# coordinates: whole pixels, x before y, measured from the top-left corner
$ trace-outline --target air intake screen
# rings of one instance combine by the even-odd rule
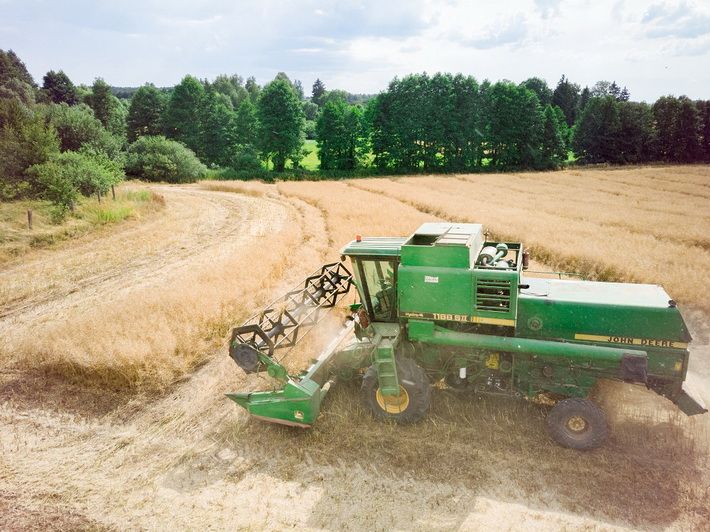
[[[510,300],[511,280],[488,280],[479,278],[477,281],[477,290],[476,309],[480,311],[487,311],[508,313],[510,310]]]

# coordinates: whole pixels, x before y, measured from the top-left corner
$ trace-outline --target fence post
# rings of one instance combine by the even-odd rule
[[[115,202],[116,199],[116,195],[114,185],[111,185],[112,197]]]
[[[33,229],[33,213],[31,209],[28,209],[27,213],[28,229],[31,230]]]
[[[101,195],[100,190],[97,190],[97,194],[98,202],[101,203]]]

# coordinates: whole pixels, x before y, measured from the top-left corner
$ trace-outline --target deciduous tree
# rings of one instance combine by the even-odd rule
[[[165,111],[167,100],[166,96],[161,92],[152,84],[146,84],[138,89],[131,99],[128,111],[127,120],[127,134],[129,142],[133,142],[141,136],[148,135],[154,136],[162,133],[162,116]]]
[[[304,117],[300,101],[294,92],[289,82],[284,79],[278,78],[264,87],[258,100],[257,113],[259,124],[258,144],[262,154],[273,160],[275,172],[284,172],[286,160],[299,154],[303,143],[302,131],[304,123]]]
[[[653,106],[653,110],[658,138],[658,154],[661,159],[672,162],[692,162],[702,159],[701,137],[702,139],[700,116],[694,102],[685,96],[677,98],[672,96],[665,96],[658,99]]]
[[[621,126],[617,101],[611,96],[592,97],[587,104],[575,128],[573,143],[575,151],[582,161],[588,163],[611,162],[623,162],[620,157],[618,143]]]
[[[164,117],[164,129],[167,137],[181,142],[197,154],[201,155],[202,144],[201,135],[201,125],[203,105],[205,97],[205,90],[203,84],[193,76],[187,75],[182,80],[174,89],[167,106]]]
[[[234,123],[234,113],[231,108],[231,102],[226,96],[209,91],[204,100],[201,123],[201,137],[202,147],[201,152],[204,162],[210,164],[224,166],[228,165],[229,152],[234,136],[232,128]]]
[[[321,170],[348,170],[353,169],[357,166],[360,153],[359,144],[362,133],[361,128],[361,113],[358,108],[349,106],[342,101],[325,103],[316,124],[316,136],[319,152],[320,166]]]
[[[245,85],[245,89],[249,95],[250,100],[251,99],[252,103],[256,105],[259,96],[261,91],[261,87],[257,83],[254,77],[252,76],[246,79]]]
[[[542,110],[534,92],[523,87],[519,87],[509,82],[498,82],[490,88],[488,146],[491,152],[491,166],[502,168],[534,167],[540,164],[540,153],[542,142],[543,127]]]
[[[686,96],[679,97],[679,105],[675,136],[675,155],[674,160],[678,162],[687,163],[699,161],[702,157],[700,142],[700,136],[701,126],[699,114],[694,102]]]
[[[110,117],[111,119],[112,96],[110,86],[101,78],[96,78],[92,86],[91,94],[88,100],[88,104],[92,108],[97,119],[101,122],[104,127],[108,128]]]
[[[244,99],[237,110],[234,120],[233,130],[235,143],[242,145],[256,145],[258,134],[258,124],[256,111],[256,107],[252,104],[250,99]]]
[[[229,76],[223,74],[216,77],[214,81],[211,84],[211,89],[218,93],[222,94],[228,97],[230,102],[231,108],[236,110],[243,100],[249,96],[248,92],[243,85],[243,78],[236,74]]]
[[[651,161],[656,158],[657,140],[655,133],[653,112],[650,106],[643,102],[629,102],[621,100],[618,104],[620,124],[619,135],[616,145],[618,150],[617,161],[627,163],[638,163]]]
[[[94,115],[92,109],[85,104],[79,104],[71,107],[66,104],[50,105],[45,112],[49,122],[56,130],[59,138],[61,151],[78,151],[83,148],[90,148],[104,153],[113,160],[120,161],[122,148],[121,140],[113,136]]]
[[[710,100],[709,100],[695,102],[698,109],[701,126],[700,130],[701,132],[701,149],[704,162],[710,162]]]
[[[567,145],[565,131],[566,125],[564,121],[564,115],[555,111],[560,108],[547,104],[544,109],[544,115],[540,167],[553,168],[557,167],[567,159]]]
[[[553,94],[546,81],[538,77],[533,77],[526,80],[521,83],[522,86],[535,92],[541,105],[545,106],[552,103],[552,98]]]

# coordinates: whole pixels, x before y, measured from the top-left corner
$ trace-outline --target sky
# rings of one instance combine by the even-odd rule
[[[114,2],[99,0],[0,0],[0,49],[14,49],[39,84],[47,70],[64,70],[75,83],[89,84],[98,76],[115,86],[137,86],[150,81],[158,86],[173,86],[186,74],[211,79],[221,73],[255,77],[260,84],[270,81],[280,70],[301,81],[308,95],[314,79],[321,78],[328,89],[342,89],[355,93],[375,93],[385,89],[393,77],[416,72],[458,72],[493,81],[504,79],[517,82],[535,76],[544,78],[553,89],[562,74],[583,87],[604,79],[629,88],[633,100],[652,101],[665,94],[686,95],[694,99],[710,99],[710,0],[651,1],[631,0],[498,0],[494,1],[404,0],[317,1],[313,0],[170,0],[123,0]]]

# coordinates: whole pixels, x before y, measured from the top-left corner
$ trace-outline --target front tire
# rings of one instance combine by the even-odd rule
[[[425,416],[430,406],[431,398],[431,388],[425,371],[411,359],[405,358],[397,358],[396,363],[400,392],[399,396],[385,396],[380,392],[377,372],[374,365],[369,368],[364,376],[361,389],[361,396],[363,403],[372,413],[375,418],[383,420],[392,420],[398,423],[405,424],[417,422]]]
[[[606,439],[608,435],[608,427],[604,411],[589,399],[577,398],[568,398],[558,402],[550,411],[546,419],[548,433],[557,443],[565,447],[580,450],[589,450],[600,446]]]

